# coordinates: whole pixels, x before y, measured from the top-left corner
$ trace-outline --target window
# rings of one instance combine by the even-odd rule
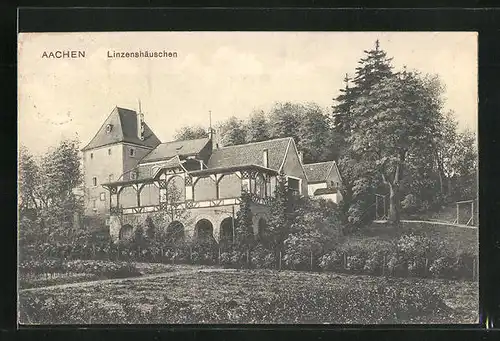
[[[105,201],[106,197],[105,192],[101,192],[100,195],[100,199],[101,201]]]
[[[243,182],[242,185],[242,190],[243,192],[247,192],[248,194],[249,190],[249,187],[248,182]]]
[[[134,148],[130,148],[129,153],[130,157],[135,157],[135,149]]]
[[[97,177],[94,177],[93,176],[92,181],[93,186],[97,186]]]
[[[265,197],[266,195],[266,186],[265,179],[260,173],[256,178],[254,182],[254,189],[253,193],[260,197]]]
[[[137,174],[136,172],[132,172],[130,173],[130,177],[132,180],[136,180],[137,178]]]
[[[111,155],[111,148],[109,148],[108,151],[108,155]]]
[[[90,159],[93,159],[93,153],[90,153]]]
[[[288,181],[288,186],[291,191],[295,194],[300,194],[300,180],[295,178],[290,178],[289,176]]]
[[[110,124],[109,123],[106,127],[106,132],[109,133],[110,133],[112,129],[112,125]]]
[[[108,178],[109,182],[112,182],[114,178],[114,175],[113,174],[109,174]]]
[[[96,209],[97,207],[97,200],[93,199],[95,200],[92,200],[92,205],[93,209]]]

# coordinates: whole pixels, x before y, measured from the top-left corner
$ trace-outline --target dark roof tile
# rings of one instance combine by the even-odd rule
[[[334,165],[334,161],[329,161],[325,162],[308,164],[305,164],[304,167],[308,181],[309,182],[319,182],[326,181],[328,175],[330,171]]]
[[[190,155],[197,154],[211,141],[207,138],[200,139],[190,140],[176,141],[168,142],[159,144],[156,148],[144,157],[139,163],[151,162],[159,160],[168,159],[173,157],[177,155],[184,156]]]
[[[161,142],[152,131],[149,126],[145,123],[144,130],[145,139],[141,141],[137,135],[137,115],[135,111],[128,109],[117,107],[116,106],[107,118],[97,133],[89,143],[83,149],[83,151],[121,142],[126,142],[147,147],[154,148]],[[105,130],[108,124],[112,124],[112,128],[109,133]]]
[[[287,148],[292,139],[288,137],[240,145],[228,146],[213,150],[212,154],[207,164],[208,168],[216,168],[252,165],[264,166],[263,153],[264,149],[268,149],[268,168],[274,170],[278,171],[282,164],[286,154]]]

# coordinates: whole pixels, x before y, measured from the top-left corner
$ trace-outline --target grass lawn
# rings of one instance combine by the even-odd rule
[[[447,248],[473,253],[477,253],[479,242],[479,238],[478,229],[435,224],[417,223],[403,223],[398,227],[392,227],[388,225],[374,223],[369,227],[361,229],[357,234],[345,238],[348,239],[357,239],[362,240],[368,243],[371,240],[394,241],[398,239],[401,235],[411,233],[426,236],[436,243],[443,242]]]
[[[177,265],[175,270],[167,276],[140,280],[125,280],[115,283],[104,283],[81,287],[20,292],[20,324],[34,324],[141,323],[162,324],[191,323],[476,323],[478,318],[478,283],[472,282],[420,279],[406,279],[309,272],[262,270],[229,270],[222,272],[200,272],[188,266],[191,271],[177,272],[184,268]],[[394,295],[396,288],[398,293],[411,293],[411,300],[404,299],[399,308],[394,311],[392,302],[399,302],[400,297]],[[433,306],[432,311],[426,308],[429,303]],[[438,296],[427,297],[429,292]]]

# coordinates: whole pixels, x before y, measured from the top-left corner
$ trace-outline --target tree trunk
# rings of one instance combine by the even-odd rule
[[[439,158],[439,154],[436,150],[435,154],[437,169],[439,180],[440,189],[440,193],[441,195],[445,195],[444,182],[444,173],[443,166],[440,156]]]
[[[392,224],[399,224],[400,220],[400,210],[399,189],[395,184],[389,184],[390,195],[389,198],[389,204],[388,221]]]

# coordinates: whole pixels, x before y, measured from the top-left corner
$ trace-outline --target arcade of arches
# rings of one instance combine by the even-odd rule
[[[194,228],[194,239],[198,241],[206,241],[217,242],[214,236],[214,226],[210,220],[206,218],[198,220]],[[186,230],[184,224],[177,220],[168,224],[166,230],[167,240],[174,243],[179,242],[184,242],[186,239]],[[219,228],[219,242],[224,243],[230,243],[234,241],[235,237],[234,225],[235,223],[232,217],[226,217],[221,222]],[[133,235],[134,228],[131,224],[126,224],[119,230],[119,240],[123,240],[130,239]],[[267,221],[263,218],[258,219],[258,238],[261,239],[265,236],[267,228]]]

